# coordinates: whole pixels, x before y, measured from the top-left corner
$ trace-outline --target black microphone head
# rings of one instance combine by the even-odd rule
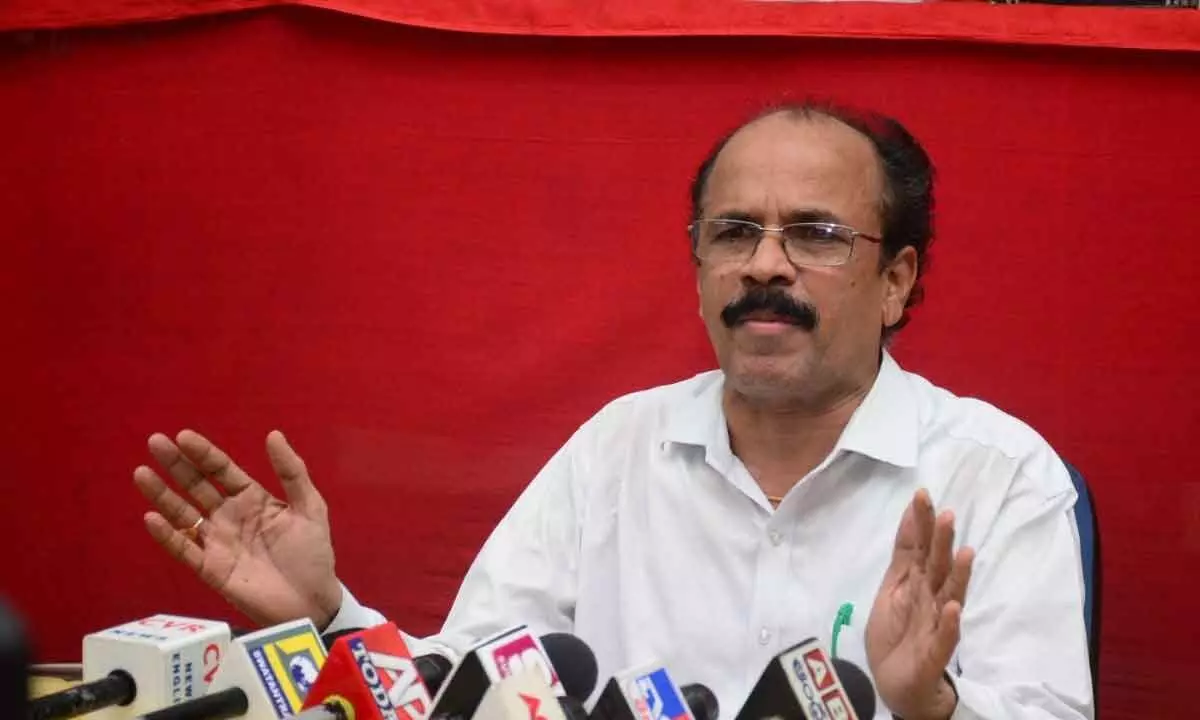
[[[418,673],[425,685],[431,697],[435,697],[453,666],[450,660],[439,654],[432,653],[415,657],[413,662]]]
[[[364,628],[347,628],[323,634],[320,637],[327,651],[331,650],[335,642],[342,637],[355,633],[361,632]]]
[[[876,707],[876,693],[871,681],[864,671],[854,664],[839,658],[833,658],[832,662],[836,673],[857,716],[864,720],[875,717]]]
[[[549,633],[541,637],[541,642],[550,663],[557,674],[566,694],[583,701],[587,699],[595,688],[598,676],[598,670],[594,654],[583,640],[569,633]]]
[[[567,720],[588,720],[588,715],[582,701],[574,697],[568,695],[559,699],[560,706],[566,719]]]
[[[719,713],[719,703],[714,693],[706,686],[699,683],[692,683],[679,688],[685,702],[696,720],[717,720]]]

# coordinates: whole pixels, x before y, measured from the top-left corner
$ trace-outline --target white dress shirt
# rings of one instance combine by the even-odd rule
[[[964,607],[960,642],[949,670],[960,697],[953,719],[1091,718],[1091,682],[1083,612],[1083,581],[1078,537],[1071,512],[1076,496],[1063,462],[1033,429],[982,401],[960,398],[901,368],[885,353],[876,381],[827,458],[789,491],[775,510],[731,448],[721,402],[723,376],[718,370],[616,399],[584,424],[537,475],[489,537],[467,574],[441,633],[412,643],[414,651],[458,655],[481,637],[522,622],[539,633],[568,630],[587,642],[596,654],[602,681],[625,667],[651,660],[663,661],[678,683],[701,682],[717,693],[724,717],[734,717],[771,657],[812,635],[829,647],[835,616],[843,603],[853,603],[852,623],[839,634],[838,655],[868,671],[862,633],[891,554],[899,519],[918,488],[928,488],[937,509],[955,511],[957,545],[971,545],[977,553]],[[329,629],[370,626],[384,620],[345,591],[342,608]],[[879,699],[877,718],[892,717]]]

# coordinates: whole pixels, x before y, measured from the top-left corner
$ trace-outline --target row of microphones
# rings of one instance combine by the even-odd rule
[[[91,712],[106,720],[218,720],[243,717],[252,720],[298,717],[308,720],[347,720],[461,718],[473,719],[481,712],[494,714],[507,703],[518,702],[529,708],[543,701],[565,718],[584,719],[583,702],[595,687],[597,670],[590,649],[576,637],[560,633],[537,638],[524,627],[512,628],[474,647],[456,667],[439,654],[412,657],[399,630],[392,624],[322,638],[306,619],[231,638],[227,624],[159,614],[90,635],[84,639],[83,684],[36,700],[28,716],[33,720],[64,720]]]
[[[581,639],[563,632],[537,636],[526,626],[512,627],[476,643],[455,665],[440,654],[414,656],[394,623],[323,636],[305,619],[233,637],[226,624],[167,615],[158,615],[87,636],[84,643],[84,684],[31,702],[30,720],[63,720],[93,711],[97,720],[283,720],[705,720],[718,720],[719,707],[712,691],[698,683],[678,685],[663,665],[651,662],[621,671],[604,685],[590,714],[583,705],[596,688],[597,668],[593,653]],[[828,656],[814,638],[775,656],[767,667],[734,720],[781,718],[868,720],[874,716],[875,692],[864,672],[852,664]]]

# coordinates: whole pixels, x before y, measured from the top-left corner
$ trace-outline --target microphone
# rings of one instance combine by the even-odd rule
[[[322,634],[321,640],[327,651],[331,651],[337,640],[346,636],[364,631],[367,628],[357,627],[352,628],[347,628]]]
[[[386,623],[372,628],[343,634],[335,640],[323,667],[304,702],[304,709],[324,708],[357,720],[424,720],[432,705],[431,697],[402,635],[393,623]],[[447,667],[450,662],[442,658]]]
[[[569,696],[559,697],[549,688],[537,669],[523,671],[492,684],[486,690],[478,707],[471,716],[471,720],[565,720],[580,717],[574,712],[582,712],[582,703]],[[583,720],[587,717],[584,711]]]
[[[598,672],[593,654],[585,643],[572,635],[564,633],[550,633],[540,641],[523,624],[496,634],[479,642],[468,652],[445,680],[434,700],[432,715],[436,718],[469,718],[476,712],[489,688],[507,678],[528,672],[539,678],[555,697],[567,696],[583,702],[594,689]]]
[[[735,720],[758,720],[781,717],[809,720],[825,720],[830,717],[839,720],[869,720],[875,715],[875,693],[867,674],[851,663],[838,659],[831,660],[815,638],[809,638],[774,657],[763,672]]]
[[[83,643],[83,684],[29,702],[29,720],[63,720],[94,711],[98,720],[123,720],[160,707],[182,703],[205,695],[220,667],[230,642],[229,625],[220,622],[160,614],[87,635]]]
[[[566,720],[589,720],[588,714],[582,701],[569,695],[558,698],[560,707]]]
[[[682,686],[680,690],[686,703],[696,720],[716,720],[719,716],[719,702],[712,690],[700,683],[692,683]]]
[[[595,687],[598,671],[593,654],[585,643],[577,637],[568,633],[551,633],[541,636],[541,642],[552,671],[557,671],[565,695],[556,695],[536,668],[528,668],[489,687],[472,720],[589,720],[583,702]]]
[[[573,634],[557,632],[545,634],[540,639],[551,667],[557,672],[566,698],[577,700],[581,703],[589,697],[595,688],[598,677],[598,669],[594,655],[585,642]]]
[[[436,696],[447,675],[451,672],[453,666],[452,662],[441,654],[432,653],[418,656],[413,659],[417,672],[425,685],[431,697]],[[349,628],[327,633],[322,635],[322,640],[327,650],[331,651],[336,641],[342,637],[363,631],[365,628]]]
[[[434,653],[419,656],[414,659],[415,666],[431,697],[436,696],[445,680],[452,670],[453,666],[450,660],[439,654]]]
[[[21,622],[0,598],[0,717],[11,718],[26,718],[28,711],[28,679],[29,651]]]
[[[207,696],[145,714],[140,720],[221,720],[246,716],[258,720],[290,717],[298,713],[326,658],[325,648],[310,620],[302,619],[278,625],[238,637],[231,643],[228,654],[217,673]],[[337,718],[335,714],[327,713],[321,717],[330,720]]]
[[[863,720],[869,720],[874,717],[876,710],[876,691],[870,679],[864,671],[856,665],[840,658],[832,658],[832,664],[843,686],[845,693],[855,713]]]
[[[621,671],[612,677],[602,691],[590,717],[594,720],[638,720],[644,718],[666,718],[670,720],[716,720],[719,710],[717,699],[710,689],[697,683],[678,688],[666,668],[656,664],[646,664]]]

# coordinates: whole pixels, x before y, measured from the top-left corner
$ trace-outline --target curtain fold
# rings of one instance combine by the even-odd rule
[[[720,35],[934,39],[998,43],[1135,48],[1158,50],[1200,51],[1200,10],[1050,6],[1042,5],[995,6],[981,2],[939,2],[920,4],[877,2],[763,2],[735,0],[696,3],[685,0],[611,0],[583,3],[556,0],[462,0],[442,2],[423,0],[106,0],[68,1],[14,0],[0,7],[0,30],[79,27],[166,20],[282,5],[306,5],[398,24],[463,32],[563,36],[711,36]]]

